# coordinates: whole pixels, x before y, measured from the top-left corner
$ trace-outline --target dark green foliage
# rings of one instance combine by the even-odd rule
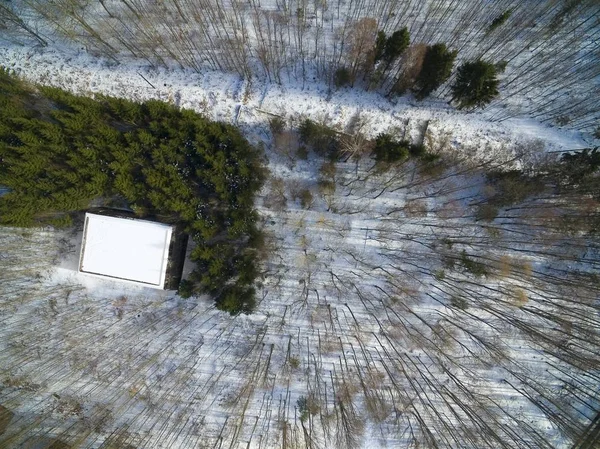
[[[401,29],[394,32],[390,37],[386,39],[383,51],[381,58],[389,64],[394,60],[400,56],[408,47],[410,43],[410,36],[408,31],[406,27]]]
[[[469,272],[477,276],[484,276],[488,274],[486,266],[482,263],[475,261],[468,256],[465,250],[463,250],[460,257],[460,261],[463,267]]]
[[[305,396],[300,396],[298,399],[296,404],[298,408],[298,410],[300,414],[300,419],[303,423],[307,419],[309,415],[308,402]]]
[[[382,133],[377,136],[373,150],[375,158],[378,162],[383,162],[390,163],[402,160],[407,158],[409,154],[409,147],[410,145],[408,141],[399,141],[395,139],[389,134]]]
[[[422,68],[416,80],[417,89],[415,95],[418,100],[424,99],[437,89],[450,77],[455,59],[458,51],[448,50],[445,44],[439,43],[432,46],[428,46],[423,63]]]
[[[456,80],[452,87],[452,101],[458,101],[458,109],[481,107],[492,101],[492,99],[498,95],[498,88],[499,82],[496,76],[496,65],[480,60],[467,62],[459,67]]]
[[[421,156],[420,157],[422,162],[426,163],[428,166],[426,167],[432,169],[436,167],[434,163],[441,159],[439,154],[429,153],[425,153]]]
[[[374,61],[375,63],[382,59],[384,52],[386,42],[387,38],[385,32],[383,31],[378,31],[375,45],[374,54]]]
[[[311,191],[307,189],[304,189],[299,192],[299,197],[301,206],[305,209],[309,209],[312,205],[314,200]]]
[[[571,190],[586,195],[590,195],[597,200],[600,200],[600,149],[597,147],[592,149],[588,148],[576,152],[563,154],[561,158],[561,162],[557,170],[556,176],[558,185],[561,190]]]
[[[255,252],[249,242],[256,231],[257,215],[253,208],[253,195],[260,187],[263,175],[258,153],[233,126],[208,121],[192,111],[180,110],[159,101],[150,101],[142,104],[103,96],[97,100],[72,95],[59,89],[41,88],[35,92],[5,72],[0,71],[0,183],[11,190],[0,198],[0,224],[15,226],[44,225],[70,225],[70,215],[86,209],[93,198],[121,198],[140,216],[158,218],[164,222],[181,224],[198,244],[191,256],[198,266],[190,278],[193,285],[182,282],[181,293],[209,292],[226,311],[249,311],[251,285],[256,272]],[[239,305],[235,306],[233,293],[240,293]],[[227,289],[227,300],[221,299]]]
[[[495,207],[502,207],[522,202],[529,197],[540,193],[545,189],[545,184],[540,177],[529,176],[517,170],[509,171],[496,171],[486,174],[488,182],[494,187],[495,192],[487,201]]]
[[[339,67],[336,71],[334,75],[334,83],[337,88],[342,87],[348,85],[352,83],[352,73],[348,68],[344,67]]]
[[[580,182],[583,178],[596,172],[600,169],[600,152],[598,147],[592,149],[590,148],[583,149],[572,153],[564,153],[561,158],[561,162],[564,168],[564,172],[568,177],[570,182],[575,183]]]
[[[431,162],[436,160],[438,156],[428,154],[426,151],[425,146],[421,144],[411,144],[405,140],[397,140],[391,134],[382,133],[377,136],[373,150],[374,158],[379,162],[391,163],[403,160],[410,156],[419,158],[425,162]]]
[[[237,284],[225,286],[221,294],[217,299],[217,307],[222,310],[228,311],[232,315],[236,315],[242,313],[251,313],[255,307],[256,303],[255,296],[255,291],[253,287],[239,285]]]
[[[296,152],[296,156],[301,160],[307,160],[308,158],[308,150],[305,145],[300,145],[297,150]]]
[[[450,300],[451,306],[457,308],[461,310],[465,310],[468,308],[468,304],[467,300],[462,297],[457,295],[453,295]]]
[[[269,124],[270,128],[272,134],[275,135],[281,134],[284,130],[286,124],[283,118],[279,117],[274,117],[269,120]]]
[[[180,281],[179,287],[177,292],[179,296],[183,298],[187,298],[191,297],[194,293],[194,283],[186,279]]]
[[[409,152],[411,156],[416,157],[423,158],[426,154],[426,149],[424,145],[422,144],[414,144],[409,146]]]
[[[488,28],[487,32],[491,32],[494,30],[498,28],[502,25],[509,19],[512,14],[512,9],[508,9],[494,19]]]
[[[305,119],[300,125],[298,130],[301,142],[311,147],[317,154],[328,157],[332,159],[336,159],[339,151],[339,141],[338,134],[332,129],[326,126],[313,121],[309,119]]]
[[[498,207],[493,204],[486,203],[478,206],[477,210],[475,215],[477,220],[493,221],[497,217],[499,212]]]
[[[478,204],[475,211],[476,220],[493,221],[497,217],[501,208],[521,203],[527,199],[543,192],[547,186],[542,176],[529,176],[518,170],[513,170],[509,171],[493,171],[486,174],[488,184],[491,189],[492,193],[488,194],[486,200]]]

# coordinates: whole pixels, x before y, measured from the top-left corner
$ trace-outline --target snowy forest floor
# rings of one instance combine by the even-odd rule
[[[560,132],[527,119],[488,123],[477,114],[460,113],[442,104],[393,104],[379,95],[342,90],[329,94],[323,85],[265,85],[218,73],[198,74],[181,70],[152,71],[137,65],[112,66],[84,55],[12,47],[0,50],[0,64],[29,80],[81,93],[99,93],[139,100],[160,99],[239,126],[254,143],[263,143],[271,175],[257,202],[266,234],[264,271],[255,314],[232,317],[216,310],[209,298],[182,299],[171,293],[79,276],[68,264],[78,253],[78,231],[4,229],[0,230],[0,404],[13,418],[0,433],[1,447],[35,447],[56,438],[73,447],[206,448],[503,447],[568,448],[600,410],[597,394],[600,342],[598,242],[576,235],[565,235],[556,225],[558,206],[534,199],[504,211],[492,222],[475,220],[475,209],[486,193],[485,171],[495,167],[528,167],[557,152],[588,146],[577,134]],[[380,172],[368,157],[329,166],[311,154],[306,161],[296,157],[298,144],[293,132],[272,140],[267,122],[275,113],[293,124],[305,117],[324,122],[342,131],[358,121],[368,138],[393,129],[443,155],[443,166],[427,169],[412,161]],[[313,201],[301,208],[298,194],[308,188]]]

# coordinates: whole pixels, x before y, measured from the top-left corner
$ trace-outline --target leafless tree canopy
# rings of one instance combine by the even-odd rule
[[[0,7],[0,25],[11,31],[7,36],[19,40],[30,38],[43,45],[56,34],[86,47],[89,52],[118,60],[131,57],[147,61],[151,65],[179,65],[199,71],[206,68],[236,72],[245,77],[259,77],[278,82],[293,80],[310,81],[316,76],[331,82],[333,73],[342,66],[349,68],[352,84],[369,88],[371,75],[387,89],[396,84],[400,92],[411,83],[414,71],[418,69],[422,46],[441,42],[458,51],[457,63],[481,58],[502,66],[500,95],[492,105],[501,105],[490,113],[491,120],[503,120],[518,115],[529,115],[554,124],[590,131],[597,129],[599,117],[595,98],[600,96],[597,80],[600,55],[598,43],[600,8],[596,0],[496,1],[491,2],[447,0],[370,0],[354,2],[259,1],[183,0],[166,1],[106,0],[91,2],[87,0],[16,0]],[[413,46],[410,52],[391,66],[384,74],[373,72],[374,41],[378,30],[390,33],[407,26]],[[448,101],[451,79],[435,93]],[[498,26],[491,26],[503,14],[507,18]]]

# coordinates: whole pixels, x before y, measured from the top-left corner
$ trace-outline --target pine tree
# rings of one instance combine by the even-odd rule
[[[418,100],[422,100],[428,96],[445,82],[450,76],[457,53],[457,51],[448,50],[445,44],[439,43],[432,46],[428,46],[422,68],[416,80],[417,88],[415,95]]]
[[[496,65],[482,60],[467,62],[459,67],[455,83],[452,86],[452,97],[451,102],[457,101],[459,109],[469,108],[482,107],[492,101],[492,99],[498,95],[498,88],[499,82],[496,76]]]

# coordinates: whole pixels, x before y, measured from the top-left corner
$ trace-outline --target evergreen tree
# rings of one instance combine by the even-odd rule
[[[562,154],[561,163],[559,175],[564,185],[575,186],[579,185],[584,187],[588,184],[597,184],[597,172],[600,171],[600,147],[594,148],[586,148],[575,152]],[[599,192],[596,189],[595,196],[600,198]]]
[[[383,162],[390,163],[406,159],[409,155],[409,147],[410,145],[408,141],[397,141],[389,134],[382,133],[377,136],[373,150],[373,154],[378,162]]]
[[[95,100],[70,94],[55,88],[39,88],[37,92],[0,69],[0,184],[10,190],[0,198],[0,224],[19,226],[41,225],[66,226],[71,223],[71,214],[85,210],[95,197],[123,198],[139,216],[159,217],[164,221],[181,224],[198,244],[191,257],[198,265],[190,277],[193,286],[184,285],[183,292],[207,292],[214,296],[218,307],[233,313],[250,311],[254,302],[252,285],[257,274],[257,252],[251,247],[255,240],[257,216],[253,206],[253,196],[262,184],[263,175],[258,151],[232,126],[210,122],[191,111],[182,111],[160,101],[149,101],[142,104],[106,97]]]
[[[467,62],[459,67],[455,82],[452,86],[452,97],[451,102],[456,101],[459,109],[481,107],[492,101],[492,99],[498,95],[498,88],[499,82],[496,76],[496,69],[495,65],[478,59],[477,61]]]
[[[428,96],[445,82],[450,76],[457,53],[457,51],[448,50],[445,44],[439,43],[432,46],[428,46],[425,56],[422,68],[416,80],[417,89],[415,95],[418,100],[422,100]]]
[[[338,157],[339,147],[339,141],[337,133],[326,125],[317,123],[309,119],[305,119],[299,126],[299,131],[300,141],[306,145],[310,145],[315,152],[320,155],[327,156],[332,159],[336,159]]]
[[[384,53],[387,37],[386,38],[386,33],[383,31],[378,31],[375,44],[374,55],[374,63],[376,63],[382,59]]]
[[[386,62],[388,66],[405,51],[408,47],[410,43],[410,36],[406,26],[400,30],[395,31],[390,37],[386,39],[381,58]],[[379,35],[378,38],[379,41]]]
[[[508,9],[498,16],[493,20],[488,28],[487,32],[489,33],[493,31],[501,26],[509,19],[512,14],[512,9]]]

